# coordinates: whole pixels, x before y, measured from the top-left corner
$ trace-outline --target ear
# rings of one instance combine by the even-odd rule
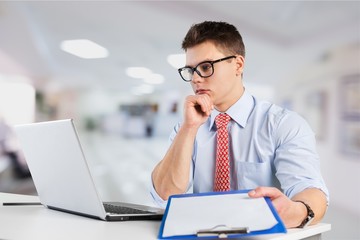
[[[236,75],[238,76],[242,75],[244,69],[244,65],[245,61],[244,57],[240,55],[237,55],[236,58]]]

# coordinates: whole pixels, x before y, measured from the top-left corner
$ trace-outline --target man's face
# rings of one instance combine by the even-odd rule
[[[220,111],[225,111],[240,98],[243,92],[243,87],[241,78],[241,74],[243,70],[244,59],[240,55],[235,58],[233,58],[213,64],[214,71],[213,75],[207,78],[200,77],[195,71],[191,83],[192,87],[195,94],[205,94],[209,95],[216,109]],[[226,55],[222,52],[211,42],[205,42],[186,50],[186,65],[192,67],[196,66],[203,61],[214,61],[231,55]]]

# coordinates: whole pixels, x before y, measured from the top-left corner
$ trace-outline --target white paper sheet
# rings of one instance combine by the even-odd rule
[[[277,222],[264,198],[249,198],[247,193],[238,193],[234,194],[228,194],[212,195],[177,198],[173,198],[169,209],[163,231],[163,237],[187,235],[192,235],[196,234],[198,230],[210,229],[219,225],[225,225],[230,228],[243,227],[248,227],[250,231],[265,230],[270,228],[277,224]]]

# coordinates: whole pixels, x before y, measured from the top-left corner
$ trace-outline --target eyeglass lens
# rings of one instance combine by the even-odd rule
[[[213,68],[211,63],[209,62],[204,62],[195,67],[195,70],[200,77],[208,77],[212,75],[213,73]],[[191,81],[194,73],[194,69],[189,67],[184,67],[180,72],[180,73],[184,80]]]

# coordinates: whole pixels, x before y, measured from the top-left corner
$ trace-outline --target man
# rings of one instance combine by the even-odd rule
[[[183,40],[182,47],[186,53],[186,66],[178,70],[182,79],[190,83],[195,94],[186,97],[184,105],[183,121],[176,126],[171,137],[172,143],[163,159],[155,168],[152,174],[153,188],[151,193],[158,204],[165,204],[170,195],[186,193],[192,186],[194,192],[222,191],[244,189],[254,189],[248,193],[251,198],[269,196],[287,228],[302,227],[310,223],[317,223],[322,219],[327,208],[328,198],[328,191],[321,176],[318,157],[315,148],[315,137],[307,123],[297,114],[270,103],[256,100],[244,87],[242,80],[245,56],[245,48],[240,34],[234,26],[224,22],[211,22],[207,21],[192,26]],[[224,142],[229,148],[223,152],[217,138],[226,135]],[[225,129],[217,125],[219,121],[230,121]]]

